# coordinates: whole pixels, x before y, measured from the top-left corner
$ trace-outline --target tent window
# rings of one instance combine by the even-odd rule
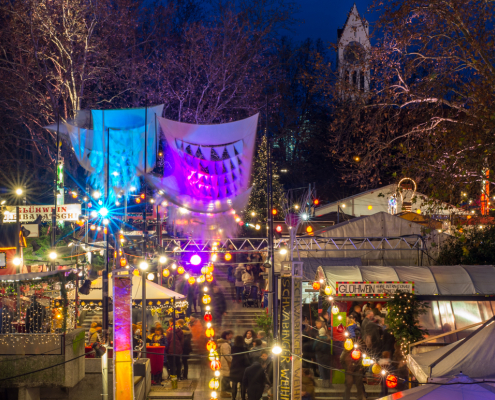
[[[452,306],[455,318],[456,329],[461,329],[469,325],[482,321],[477,301],[452,301]],[[457,333],[459,340],[466,337],[476,329],[477,327],[466,330]]]
[[[446,332],[452,331],[456,329],[451,303],[450,301],[439,301],[439,312],[442,324],[442,329],[443,333],[448,333]],[[457,341],[457,336],[455,333],[450,335],[445,336],[446,342],[451,343]]]

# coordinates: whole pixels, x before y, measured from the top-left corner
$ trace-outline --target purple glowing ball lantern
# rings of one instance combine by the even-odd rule
[[[190,258],[190,263],[196,266],[200,264],[202,261],[200,256],[196,254]]]
[[[296,227],[299,221],[299,216],[293,213],[290,213],[286,216],[285,221],[286,225],[293,228]]]

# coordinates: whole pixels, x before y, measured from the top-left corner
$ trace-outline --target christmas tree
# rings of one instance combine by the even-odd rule
[[[426,313],[428,306],[426,303],[418,301],[413,294],[400,291],[397,291],[387,305],[388,309],[387,320],[388,328],[389,332],[393,334],[397,342],[400,346],[402,353],[406,355],[409,349],[409,344],[422,340],[429,332],[425,329],[421,328],[419,322],[419,316]]]
[[[255,158],[252,174],[252,184],[253,188],[251,194],[247,207],[244,213],[244,219],[253,223],[257,223],[261,222],[266,223],[267,217],[267,169],[268,151],[267,140],[264,135],[258,149]],[[273,207],[281,212],[280,202],[283,192],[283,187],[279,180],[279,174],[278,169],[272,158],[272,179]]]

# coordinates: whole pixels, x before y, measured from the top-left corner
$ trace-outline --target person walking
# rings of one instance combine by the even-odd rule
[[[240,264],[235,270],[235,284],[236,296],[235,300],[239,303],[243,302],[242,301],[242,294],[244,289],[244,285],[243,280],[242,278],[245,271],[246,270],[243,264]]]
[[[188,326],[186,325],[184,320],[180,319],[176,322],[182,331],[184,336],[183,340],[182,353],[182,361],[183,371],[181,376],[183,380],[188,380],[188,364],[189,356],[192,351],[192,333]]]
[[[227,306],[223,292],[220,289],[218,285],[213,286],[212,305],[212,317],[214,322],[215,320],[215,324],[219,329],[222,325],[222,319],[224,315],[226,315]]]
[[[169,328],[167,331],[167,343],[168,341],[167,353],[168,357],[166,358],[171,362],[168,363],[169,371],[168,370],[169,376],[175,373],[178,380],[181,380],[181,368],[182,348],[184,336],[183,332],[176,323],[175,330],[172,318],[169,322]]]
[[[243,378],[243,384],[246,389],[248,400],[260,400],[263,394],[265,386],[266,381],[265,372],[259,361],[255,361],[254,363],[245,370]]]
[[[312,376],[311,375],[310,370],[306,368],[304,368],[302,372],[301,400],[315,400],[315,382]]]
[[[253,285],[255,280],[252,266],[251,265],[247,265],[244,272],[242,276],[242,279],[244,286],[249,288]]]
[[[351,389],[353,385],[356,385],[357,393],[357,400],[366,400],[363,381],[363,371],[362,367],[361,360],[353,360],[351,354],[353,350],[349,351],[344,349],[342,353],[340,358],[341,364],[345,371],[345,387],[344,400],[350,400]]]
[[[271,388],[273,385],[273,362],[267,350],[263,350],[262,349],[260,358],[259,358],[261,366],[263,367],[265,374],[266,382]]]
[[[230,377],[230,371],[232,360],[231,351],[231,347],[230,342],[233,336],[233,331],[228,330],[223,332],[220,339],[217,341],[218,351],[220,358],[221,367],[220,371],[222,379],[221,382],[221,397],[226,398],[230,398],[231,396]]]
[[[164,334],[162,326],[156,328],[150,342],[151,346],[161,346],[165,347],[163,354],[164,358],[163,361],[163,365],[166,369],[167,363],[167,359],[166,350],[168,342],[166,337]],[[152,379],[156,384],[160,384],[163,379],[163,368],[160,372],[155,375],[152,375]]]
[[[319,335],[314,342],[313,347],[315,354],[316,360],[319,365],[318,366],[320,378],[318,381],[321,387],[330,387],[330,370],[329,368],[331,364],[331,347],[328,339],[326,326],[319,329]]]
[[[243,381],[244,373],[247,367],[249,367],[250,363],[247,352],[248,350],[245,346],[243,336],[238,336],[234,337],[234,342],[231,349],[232,361],[230,369],[230,378],[232,386],[232,400],[236,400],[237,396],[238,388],[239,383],[241,387],[241,400],[246,400],[246,395],[245,397],[246,389],[242,383]]]
[[[253,342],[252,352],[249,355],[252,364],[256,361],[259,361],[260,356],[261,358],[263,348],[262,341],[259,339],[255,339]]]

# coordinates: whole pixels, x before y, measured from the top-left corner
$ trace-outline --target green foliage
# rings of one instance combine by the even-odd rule
[[[462,234],[458,234],[448,240],[442,245],[437,262],[438,265],[491,265],[495,264],[495,253],[494,249],[495,241],[495,226],[488,226],[484,228],[479,228],[475,227],[468,232]]]
[[[419,324],[419,316],[425,314],[429,306],[426,303],[418,301],[414,295],[407,292],[397,291],[387,305],[388,311],[386,321],[390,331],[394,336],[396,340],[400,345],[403,354],[407,354],[409,344],[422,340],[429,332],[425,329],[421,328]]]
[[[264,313],[263,314],[256,317],[256,323],[259,329],[263,330],[268,338],[272,338],[272,337],[273,320],[271,315]]]
[[[252,183],[253,187],[245,213],[244,212],[245,219],[258,222],[266,222],[267,218],[267,161],[268,157],[266,136],[265,135],[262,139],[255,157],[252,174]],[[272,170],[273,204],[274,208],[280,211],[280,202],[283,192],[283,187],[279,180],[279,176],[278,169],[274,162],[272,162]],[[251,216],[254,211],[255,215]]]

